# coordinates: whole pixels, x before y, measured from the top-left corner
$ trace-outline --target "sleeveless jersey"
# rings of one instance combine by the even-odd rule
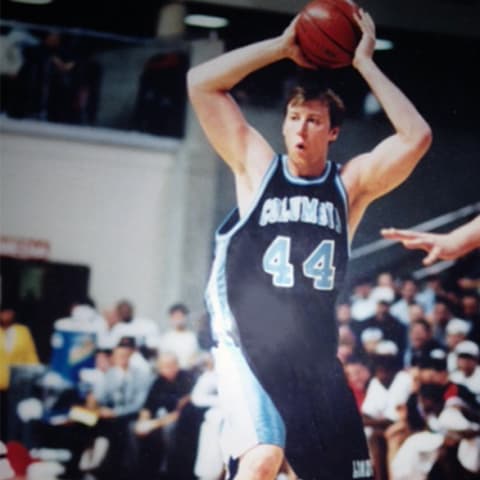
[[[302,365],[313,360],[330,366],[336,357],[337,333],[334,312],[336,298],[343,281],[349,254],[347,223],[347,196],[336,164],[329,161],[321,177],[307,179],[295,177],[289,173],[286,155],[277,155],[268,169],[252,207],[245,217],[240,220],[237,208],[233,211],[216,233],[215,257],[205,299],[211,318],[212,331],[216,342],[239,345],[254,369],[272,373],[272,363],[277,364],[280,357],[288,364]]]

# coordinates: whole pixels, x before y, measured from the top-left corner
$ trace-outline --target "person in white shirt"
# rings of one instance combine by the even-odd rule
[[[189,328],[187,316],[189,312],[186,306],[180,303],[171,306],[169,310],[169,316],[170,328],[164,334],[160,336],[158,344],[158,350],[166,352],[174,352],[178,359],[181,369],[190,369],[196,365],[200,351],[197,337],[195,332]]]
[[[455,352],[456,346],[463,341],[466,340],[471,328],[470,323],[462,319],[454,318],[447,323],[445,331],[446,331],[446,344],[449,352],[447,356],[447,367],[449,372],[454,372],[457,368],[457,356]]]
[[[479,397],[480,395],[480,373],[479,358],[480,354],[478,345],[469,340],[461,342],[455,347],[455,353],[457,357],[457,370],[450,374],[450,380],[455,383],[466,386],[470,391]]]

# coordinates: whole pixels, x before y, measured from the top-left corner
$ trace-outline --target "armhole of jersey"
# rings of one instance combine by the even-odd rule
[[[261,198],[279,163],[280,155],[275,154],[262,180],[259,188],[255,196],[255,198],[247,212],[243,217],[237,219],[235,223],[230,226],[229,224],[235,212],[239,218],[238,210],[236,206],[228,215],[217,230],[216,235],[218,239],[231,236],[243,226],[248,220],[257,206]]]
[[[347,231],[347,237],[348,255],[350,259],[351,253],[351,244],[349,230],[349,212],[348,195],[347,191],[340,174],[341,170],[341,166],[335,163],[335,177],[334,181],[337,188],[342,198],[344,204],[345,214],[345,223]]]

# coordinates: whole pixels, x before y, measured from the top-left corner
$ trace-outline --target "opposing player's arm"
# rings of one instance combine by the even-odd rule
[[[255,43],[226,53],[191,69],[187,77],[189,97],[201,125],[212,146],[237,175],[254,174],[259,169],[264,171],[273,157],[273,151],[268,143],[246,120],[229,91],[250,73],[276,61],[289,57],[300,64],[305,63],[294,40],[294,21],[281,36]],[[250,165],[249,162],[253,157],[255,164]]]
[[[362,39],[355,53],[353,64],[366,81],[383,108],[394,128],[395,133],[381,142],[370,152],[357,156],[348,163],[343,170],[342,177],[346,185],[349,195],[352,229],[354,230],[368,205],[374,200],[394,189],[406,179],[429,148],[431,141],[431,131],[429,126],[406,96],[390,81],[374,62],[372,58],[375,44],[375,25],[368,14],[361,12],[357,19],[363,34]]]
[[[382,229],[381,233],[385,238],[400,241],[407,249],[421,249],[429,253],[422,262],[426,265],[432,265],[437,259],[450,260],[458,258],[477,248],[480,248],[480,214],[476,218],[462,226],[448,233],[440,234],[407,230],[399,230],[394,228]]]

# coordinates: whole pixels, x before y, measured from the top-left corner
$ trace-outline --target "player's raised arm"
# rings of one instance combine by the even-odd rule
[[[426,265],[432,265],[437,259],[448,260],[452,260],[464,255],[477,248],[480,248],[480,215],[466,224],[448,233],[440,234],[407,230],[399,230],[394,228],[382,229],[381,233],[385,238],[400,241],[407,249],[421,249],[429,253],[422,262]]]
[[[375,44],[375,26],[370,16],[361,10],[356,19],[362,31],[362,39],[355,52],[353,65],[366,81],[384,110],[394,128],[395,133],[381,142],[370,152],[357,156],[347,164],[342,175],[348,191],[351,210],[351,220],[353,229],[357,224],[366,207],[374,200],[395,188],[405,180],[428,149],[431,143],[431,130],[429,126],[410,101],[386,76],[372,60]]]
[[[229,93],[231,89],[249,74],[263,67],[282,59],[289,58],[301,65],[308,66],[295,42],[294,20],[280,36],[252,44],[226,53],[190,69],[187,78],[189,97],[200,123],[213,147],[237,175],[242,175],[249,168],[248,161],[253,156],[256,163],[253,167],[265,170],[273,155],[273,151],[264,138],[248,124],[238,106]]]

